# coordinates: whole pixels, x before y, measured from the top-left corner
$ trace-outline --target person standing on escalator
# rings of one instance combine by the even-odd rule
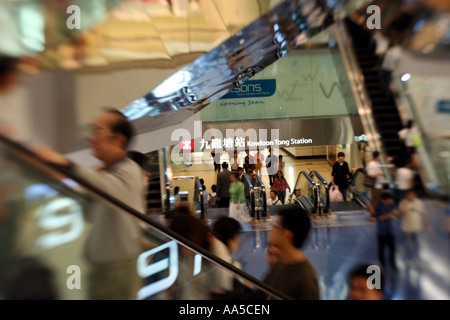
[[[347,193],[351,180],[351,173],[349,169],[348,163],[344,160],[346,155],[342,152],[338,152],[338,160],[334,163],[332,171],[332,185],[338,187],[342,195],[345,203],[347,197]]]
[[[286,189],[290,189],[289,190],[290,193],[291,191],[290,187],[283,175],[282,171],[278,171],[271,190],[275,191],[277,194],[281,202],[281,204],[285,204],[286,193]]]
[[[93,224],[86,242],[86,257],[90,267],[89,282],[89,300],[135,300],[137,292],[143,283],[136,273],[136,267],[137,258],[141,251],[141,242],[142,231],[138,219],[127,213],[99,203],[94,204],[96,210],[90,209],[85,218]],[[45,161],[66,168],[91,185],[130,207],[143,214],[145,213],[145,188],[142,182],[145,177],[144,171],[137,163],[128,157],[127,149],[132,139],[134,130],[131,124],[121,112],[107,107],[96,118],[89,132],[89,140],[94,156],[102,162],[103,166],[97,170],[85,167],[72,162],[61,154],[42,146],[33,148],[37,155]]]

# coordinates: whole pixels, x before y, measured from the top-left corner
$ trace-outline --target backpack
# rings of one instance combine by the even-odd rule
[[[211,208],[216,208],[218,203],[218,196],[217,194],[214,196],[210,196],[210,199],[208,201],[208,207]]]

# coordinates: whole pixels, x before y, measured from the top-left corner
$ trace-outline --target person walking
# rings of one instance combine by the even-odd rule
[[[408,191],[409,190],[413,189],[414,185],[414,178],[415,174],[414,173],[411,169],[411,162],[408,162],[403,166],[397,169],[396,172],[395,176],[397,196],[396,197],[396,203],[398,204],[405,198]]]
[[[398,211],[392,202],[392,196],[388,193],[383,193],[380,197],[380,201],[375,207],[375,217],[377,221],[377,225],[376,229],[378,245],[378,257],[382,267],[385,268],[385,263],[384,252],[386,247],[388,248],[390,265],[393,270],[397,272],[397,266],[395,260],[395,256],[396,250],[394,232],[394,226],[392,220],[398,215]]]
[[[270,272],[265,279],[265,282],[284,293],[290,297],[297,300],[319,300],[320,296],[317,273],[312,265],[304,254],[301,249],[305,244],[311,229],[311,223],[307,213],[299,206],[289,206],[280,210],[278,220],[270,232],[269,243],[275,247],[278,252],[278,259],[274,260],[273,265]]]
[[[97,116],[89,134],[89,140],[94,156],[103,163],[103,167],[96,170],[74,163],[62,155],[48,148],[41,146],[34,149],[37,155],[45,161],[66,168],[95,187],[143,214],[145,213],[145,187],[142,182],[145,178],[145,173],[137,163],[128,157],[127,149],[132,139],[134,130],[131,124],[121,112],[114,109],[106,108]],[[143,283],[136,273],[136,259],[140,253],[140,242],[142,234],[138,220],[133,216],[107,206],[103,206],[87,217],[92,224],[89,236],[86,241],[86,256],[89,263],[89,287],[90,299],[96,300],[135,299],[136,293]]]
[[[334,163],[332,171],[332,185],[338,187],[343,197],[343,201],[345,202],[347,198],[348,187],[351,181],[351,173],[348,164],[345,160],[345,156],[344,152],[338,152],[338,160]]]
[[[400,202],[399,209],[402,218],[401,225],[401,229],[403,233],[406,256],[406,263],[411,264],[420,262],[419,259],[419,235],[423,228],[424,223],[428,228],[431,224],[425,214],[425,208],[422,200],[420,200],[414,190],[409,190],[406,194],[405,198]]]
[[[222,170],[217,176],[217,184],[216,182],[217,189],[217,193],[219,198],[218,207],[229,207],[230,200],[230,196],[229,192],[231,180],[230,182],[230,176],[232,172],[228,169],[228,163],[224,162],[223,162],[221,166]]]
[[[246,206],[246,201],[244,191],[244,185],[238,178],[238,172],[232,172],[230,176],[230,182],[231,180],[229,191],[230,196],[229,211],[229,217],[237,219],[243,219],[245,214],[245,210],[244,206]]]
[[[273,153],[272,149],[270,149],[269,152],[268,156],[266,158],[266,162],[267,174],[269,177],[269,182],[271,187],[272,187],[277,173],[278,171],[278,159]]]
[[[274,181],[274,183],[272,187],[272,190],[276,191],[277,195],[281,202],[281,204],[285,204],[286,193],[286,189],[290,189],[289,190],[290,193],[291,191],[290,187],[283,175],[282,171],[278,171],[277,175]]]

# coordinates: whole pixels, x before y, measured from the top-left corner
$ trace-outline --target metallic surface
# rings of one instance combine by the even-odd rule
[[[286,55],[291,50],[306,42],[309,38],[329,26],[333,21],[332,10],[319,1],[285,1],[214,49],[170,77],[146,96],[136,100],[122,111],[131,119],[135,119],[145,116],[155,116],[165,112],[169,113],[184,108],[196,112],[216,100],[278,59]]]

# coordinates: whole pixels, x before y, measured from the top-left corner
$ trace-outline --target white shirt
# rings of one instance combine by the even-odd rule
[[[376,161],[373,160],[369,162],[367,168],[367,174],[370,176],[375,176],[377,173],[382,172],[381,169],[380,164]],[[382,184],[384,180],[380,174],[379,176],[377,176],[374,188],[378,189],[382,189]]]
[[[384,35],[380,32],[378,31],[376,32],[375,32],[373,37],[376,41],[376,50],[375,52],[377,55],[381,55],[385,53],[388,48],[389,42],[387,38],[383,36]]]
[[[401,49],[400,46],[394,46],[389,49],[386,53],[385,57],[382,64],[382,69],[393,70],[394,70],[397,65],[400,58],[401,53]]]
[[[274,200],[273,200],[269,197],[267,200],[267,205],[271,206],[272,205],[282,205],[281,200],[278,199],[278,197]]]
[[[411,169],[404,167],[402,167],[396,170],[396,181],[397,189],[402,190],[407,190],[413,188],[414,173]]]
[[[422,230],[422,219],[421,215],[424,214],[424,206],[421,200],[416,198],[411,201],[404,199],[400,202],[399,210],[405,213],[402,217],[401,230],[408,233],[417,232]]]
[[[405,128],[398,132],[398,136],[402,139],[407,147],[413,147],[414,145],[413,139],[414,135],[418,133],[417,127],[416,127],[409,128]]]
[[[206,192],[207,196],[203,198],[207,199],[206,200],[207,203],[211,198],[216,196],[216,192],[212,192],[210,193]]]
[[[88,237],[86,241],[86,254],[89,260],[93,262],[106,264],[133,258],[136,258],[141,252],[140,243],[141,231],[138,219],[131,215],[120,210],[116,210],[100,202],[93,202],[89,208],[87,219],[93,223]],[[131,207],[135,210],[141,213],[145,213],[145,209],[144,186],[138,182],[143,180],[144,174],[143,170],[132,160],[126,157],[103,171],[98,171],[75,164],[74,165],[74,170],[77,175],[92,185]]]
[[[223,242],[212,236],[212,242],[211,249],[212,253],[227,262],[231,264],[240,269],[243,269],[240,263],[232,258],[229,250]],[[234,277],[232,273],[225,269],[219,268],[215,268],[213,272],[215,272],[214,280],[215,280],[214,284],[215,286],[225,290],[233,290],[233,281]]]

